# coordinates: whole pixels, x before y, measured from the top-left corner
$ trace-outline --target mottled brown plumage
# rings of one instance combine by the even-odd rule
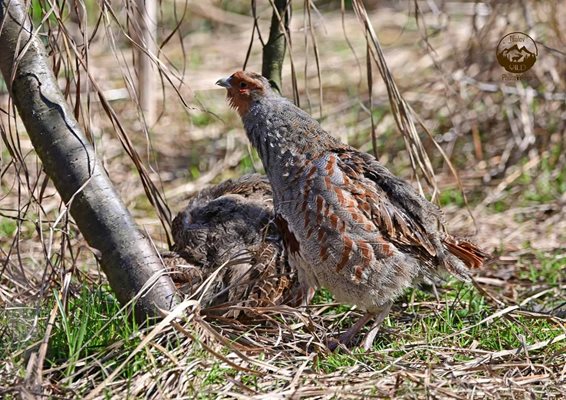
[[[228,78],[219,80],[217,84],[227,89],[229,102],[240,114],[248,137],[260,156],[272,187],[277,225],[283,237],[291,266],[298,268],[300,282],[312,288],[325,287],[330,290],[338,301],[355,305],[367,311],[367,315],[340,339],[347,343],[371,316],[376,316],[378,323],[386,316],[394,299],[414,283],[446,270],[462,280],[468,279],[471,269],[479,268],[487,258],[486,254],[470,241],[456,238],[444,233],[440,210],[421,196],[406,182],[394,176],[372,156],[341,143],[325,131],[316,120],[271,89],[267,80],[258,74],[240,71]]]
[[[200,284],[222,266],[204,299],[205,305],[225,310],[230,306],[236,306],[227,315],[238,316],[240,307],[261,307],[283,304],[296,305],[300,300],[296,272],[292,270],[283,255],[283,247],[280,236],[273,222],[273,211],[271,189],[267,179],[254,173],[235,180],[228,180],[218,185],[202,191],[190,200],[188,206],[173,220],[172,231],[175,244],[172,252],[164,255],[164,262],[175,270],[173,278],[185,293],[193,293]]]

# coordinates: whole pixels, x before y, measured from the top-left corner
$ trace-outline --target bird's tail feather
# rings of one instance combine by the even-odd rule
[[[472,241],[447,235],[442,241],[449,253],[445,260],[445,268],[451,273],[462,279],[468,280],[471,270],[478,269],[482,267],[490,258],[489,254],[484,251]]]

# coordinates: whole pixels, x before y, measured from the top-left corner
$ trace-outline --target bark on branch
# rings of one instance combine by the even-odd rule
[[[175,287],[168,276],[160,275],[162,264],[150,241],[137,227],[113,187],[94,151],[74,117],[60,90],[46,57],[46,52],[42,43],[33,33],[32,26],[25,6],[18,0],[0,0],[0,68],[19,113],[34,147],[43,164],[44,169],[70,210],[72,216],[89,245],[100,253],[100,262],[112,288],[122,304],[128,303],[152,278],[156,281],[137,301],[135,311],[138,320],[143,321],[148,317],[159,317],[158,309],[168,310],[176,304]]]
[[[282,26],[287,32],[287,36],[289,31],[288,26],[290,18],[290,0],[274,0],[272,6],[274,6],[271,22],[268,40],[263,48],[262,67],[262,75],[271,81],[272,85],[274,84],[277,90],[281,91],[282,75],[282,69],[287,45],[284,31],[282,30]]]

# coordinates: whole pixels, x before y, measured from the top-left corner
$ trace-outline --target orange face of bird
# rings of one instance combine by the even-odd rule
[[[252,72],[238,71],[231,75],[230,77],[218,80],[215,84],[227,89],[227,99],[230,104],[240,115],[242,117],[247,114],[250,104],[253,100],[266,94],[267,90],[270,90],[268,81],[260,75]]]

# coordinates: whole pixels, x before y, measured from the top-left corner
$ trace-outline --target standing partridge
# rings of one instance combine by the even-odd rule
[[[277,226],[281,232],[291,265],[296,267],[303,286],[313,288],[326,287],[339,302],[353,304],[366,311],[365,315],[340,337],[339,342],[345,344],[374,316],[378,326],[388,313],[392,303],[404,290],[420,280],[427,279],[445,270],[463,280],[469,279],[470,270],[481,267],[488,255],[468,240],[456,238],[441,231],[442,219],[440,210],[421,196],[406,182],[396,177],[373,157],[340,142],[324,130],[314,118],[271,89],[268,80],[256,73],[239,71],[227,78],[218,80],[216,84],[227,89],[227,101],[241,116],[248,138],[259,154],[272,187]]]
[[[266,178],[257,174],[243,176],[236,180],[229,180],[200,192],[190,200],[186,208],[173,220],[172,232],[175,243],[172,252],[163,255],[164,262],[173,269],[173,280],[181,286],[181,292],[192,293],[212,274],[217,273],[203,299],[204,305],[220,311],[229,310],[224,315],[238,318],[240,309],[245,309],[283,304],[296,305],[301,301],[296,271],[291,269],[283,255],[283,248],[278,230],[273,223],[273,210],[271,188]]]

